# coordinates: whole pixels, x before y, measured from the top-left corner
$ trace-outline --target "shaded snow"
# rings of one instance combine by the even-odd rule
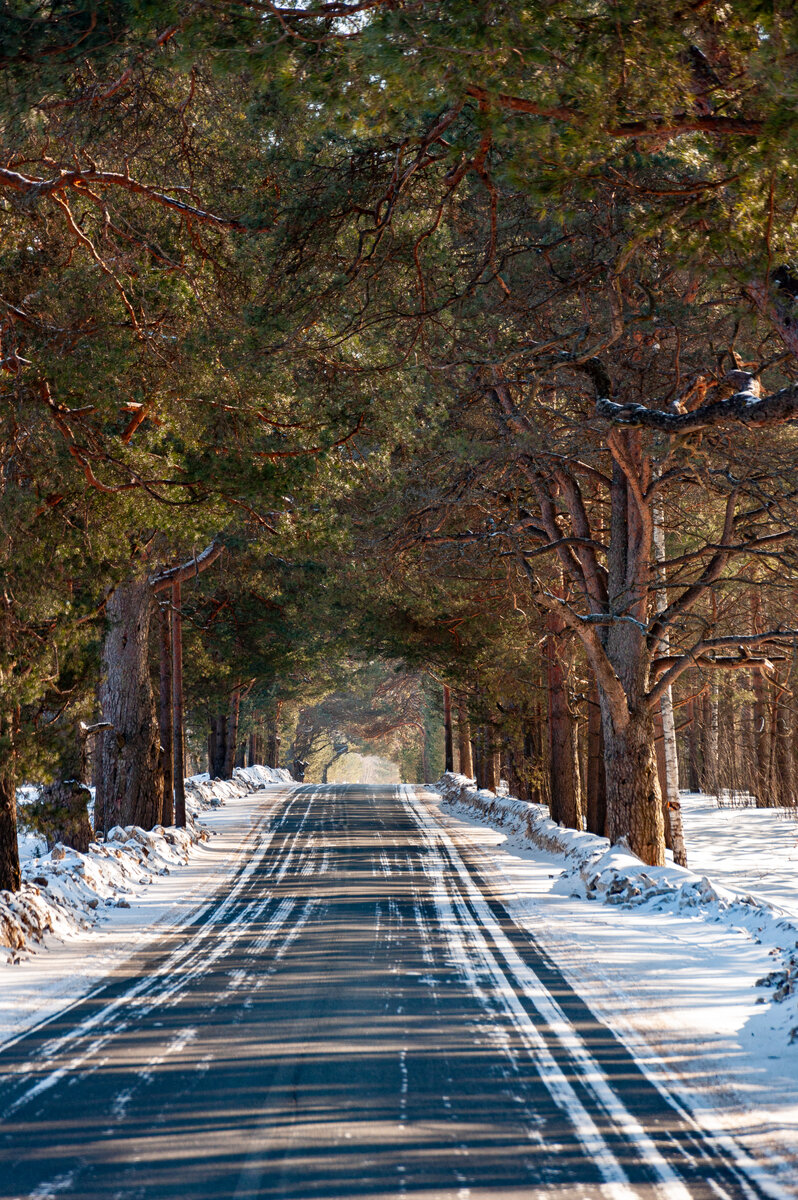
[[[168,876],[143,870],[138,838],[108,842],[108,848],[120,848],[133,875],[121,879],[119,897],[126,906],[98,904],[96,908],[79,907],[72,911],[72,919],[57,933],[46,931],[42,943],[30,939],[24,952],[0,960],[0,1043],[7,1041],[71,1003],[118,968],[143,944],[151,943],[197,918],[217,891],[252,854],[253,838],[269,819],[270,811],[284,796],[290,775],[260,766],[235,773],[235,785],[201,776],[187,782],[187,808],[191,815],[193,835],[186,862],[170,864]],[[108,862],[92,862],[90,868],[106,874]],[[26,862],[25,870],[40,869],[42,858]],[[74,878],[74,887],[81,881],[79,869]],[[30,884],[26,884],[23,894],[31,894]]]
[[[95,923],[103,907],[127,907],[137,887],[152,884],[155,877],[165,875],[188,861],[193,846],[209,838],[198,818],[203,811],[221,806],[227,801],[292,779],[287,770],[258,766],[234,769],[232,781],[211,780],[207,774],[186,779],[187,829],[156,827],[149,832],[134,826],[112,828],[102,842],[93,842],[85,854],[57,843],[50,852],[43,838],[24,827],[24,807],[38,792],[29,784],[20,790],[21,834],[19,838],[22,886],[18,893],[0,892],[0,949],[12,963],[33,944],[42,944],[49,933],[63,939]]]

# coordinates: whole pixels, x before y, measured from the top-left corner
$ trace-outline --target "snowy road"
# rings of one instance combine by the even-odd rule
[[[514,923],[494,895],[473,848],[459,847],[412,788],[309,785],[297,788],[268,815],[252,855],[191,926],[135,958],[82,1001],[5,1047],[0,1055],[0,1198],[39,1200],[70,1195],[85,1200],[252,1200],[262,1198],[399,1197],[483,1200],[488,1197],[750,1200],[765,1195],[726,1139],[712,1139],[648,1080],[620,1041],[592,1014],[539,945]]]

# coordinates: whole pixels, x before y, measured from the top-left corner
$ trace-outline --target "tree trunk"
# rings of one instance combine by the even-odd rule
[[[662,803],[664,828],[665,848],[672,850],[672,838],[670,816],[668,806],[667,770],[666,765],[661,706],[654,711],[655,751],[659,784]]]
[[[208,744],[209,773],[213,779],[224,777],[227,748],[227,718],[225,714],[219,713],[211,716]]]
[[[0,890],[15,892],[19,890],[21,882],[17,827],[15,780],[11,768],[12,751],[4,748],[5,761],[0,766]]]
[[[679,865],[687,867],[687,859],[683,828],[679,789],[679,772],[672,690],[668,688],[662,699],[660,708],[663,731],[663,749],[665,764],[665,800],[667,809],[671,846],[675,862]]]
[[[481,790],[484,788],[485,773],[484,764],[485,755],[484,736],[484,728],[481,726],[477,726],[472,741],[472,756],[474,767],[474,775],[476,787]]]
[[[550,811],[552,820],[575,829],[581,829],[581,802],[576,723],[570,710],[566,678],[562,666],[562,636],[565,627],[558,615],[551,613],[547,618],[546,658],[549,711],[549,777]]]
[[[496,745],[496,730],[491,726],[487,726],[484,731],[483,775],[484,779],[482,786],[488,790],[497,793],[499,789],[501,757]]]
[[[772,729],[774,777],[778,783],[776,800],[783,806],[791,806],[795,804],[792,733],[789,709],[782,687],[774,688]]]
[[[87,852],[93,836],[88,814],[88,806],[91,796],[89,788],[79,780],[71,779],[58,781],[42,788],[36,804],[37,809],[46,819],[44,827],[40,826],[50,849],[59,842],[83,853]]]
[[[633,853],[650,865],[664,865],[664,827],[654,745],[652,713],[646,708],[631,711],[625,727],[621,730],[616,729],[607,705],[602,696],[602,706],[607,796],[607,835],[613,843],[626,836]]]
[[[587,831],[601,836],[606,836],[606,813],[607,809],[603,735],[598,690],[594,684],[591,688],[588,700],[588,745],[587,786]]]
[[[279,765],[280,738],[279,733],[279,722],[282,706],[282,701],[278,700],[275,705],[275,710],[269,722],[268,737],[265,756],[266,760],[265,765],[276,769]]]
[[[425,725],[422,721],[419,725],[421,737],[421,771],[422,777],[421,782],[424,783],[430,782],[429,775],[428,749],[427,744],[427,733]]]
[[[534,782],[530,789],[530,800],[535,803],[548,805],[548,773],[546,769],[546,753],[547,737],[544,725],[542,704],[540,695],[535,704],[534,718],[531,724],[527,726],[525,737],[525,758],[536,763]]]
[[[718,704],[719,690],[717,680],[713,678],[708,691],[704,698],[702,730],[703,735],[702,790],[709,795],[717,797],[719,792],[719,774],[718,737],[719,733],[718,716]]]
[[[676,863],[683,866],[687,865],[686,853],[683,836],[679,790],[678,758],[672,689],[668,688],[661,699],[659,707],[659,723],[662,731],[660,780],[663,810],[663,824],[667,849],[671,849]],[[657,583],[655,607],[657,613],[666,612],[668,605],[668,595],[665,571],[666,552],[664,514],[661,500],[656,499],[652,508],[652,540],[655,560],[657,564]],[[660,653],[667,654],[670,648],[670,638],[667,631],[660,640]]]
[[[225,737],[224,779],[232,779],[233,770],[236,764],[236,757],[238,741],[238,731],[240,712],[240,701],[241,689],[238,684],[231,689]]]
[[[172,618],[172,688],[173,734],[174,821],[176,826],[182,828],[186,826],[185,788],[185,760],[183,698],[183,684],[181,583],[178,581],[171,584]]]
[[[471,779],[474,775],[474,770],[470,736],[470,724],[467,710],[464,700],[460,697],[457,706],[458,744],[459,772]]]
[[[794,703],[789,715],[791,724],[792,734],[792,746],[791,751],[792,767],[793,789],[793,797],[792,802],[793,806],[798,805],[798,707]],[[793,695],[795,695],[795,676],[793,676]]]
[[[753,707],[756,780],[756,807],[761,808],[774,807],[774,802],[770,766],[770,739],[767,718],[767,708],[765,690],[765,681],[761,670],[757,669],[753,671],[753,682],[754,702]]]
[[[696,698],[691,698],[688,705],[687,753],[688,763],[688,789],[695,793],[700,792],[699,745],[698,710],[698,704]]]
[[[162,820],[163,778],[160,768],[160,741],[149,671],[149,631],[153,600],[150,584],[145,576],[117,586],[106,603],[107,629],[103,643],[100,697],[103,717],[113,727],[102,734],[99,778],[103,796],[102,808],[106,828],[114,824],[137,824],[149,830]]]
[[[740,774],[741,784],[741,790],[745,791],[756,802],[758,788],[757,781],[755,724],[753,707],[752,703],[745,703],[742,707],[740,716],[741,768]],[[753,673],[746,673],[749,692],[753,692]]]
[[[445,755],[444,772],[453,772],[454,766],[452,725],[451,702],[451,695],[449,686],[444,683],[443,688],[444,743]]]
[[[679,790],[679,774],[672,692],[670,687],[661,700],[661,715],[663,730],[663,749],[665,764],[665,781],[664,798],[667,809],[668,826],[674,861],[677,865],[688,867],[683,829],[682,814]]]
[[[162,823],[167,826],[172,825],[174,818],[173,769],[172,682],[171,638],[171,611],[167,602],[159,602],[159,667],[159,727],[161,750],[160,759],[163,781]]]

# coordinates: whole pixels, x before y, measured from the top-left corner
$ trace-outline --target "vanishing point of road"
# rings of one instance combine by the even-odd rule
[[[332,1198],[611,1200],[755,1200],[766,1195],[728,1141],[706,1132],[644,1072],[610,1028],[592,1013],[529,931],[519,927],[493,892],[483,858],[441,823],[421,791],[408,787],[302,785],[270,797],[241,868],[186,927],[138,954],[83,999],[0,1051],[0,1197],[4,1200],[179,1200],[326,1200]]]

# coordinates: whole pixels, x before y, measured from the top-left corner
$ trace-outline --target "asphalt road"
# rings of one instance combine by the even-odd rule
[[[458,846],[411,788],[311,785],[294,788],[264,820],[248,860],[191,927],[139,954],[93,993],[0,1052],[0,1195],[3,1200],[79,1197],[83,1200],[228,1200],[400,1197],[475,1200],[518,1197],[630,1200],[753,1200],[766,1194],[741,1167],[733,1145],[702,1132],[687,1113],[648,1080],[624,1046],[571,989],[554,962],[493,896],[480,861]]]

